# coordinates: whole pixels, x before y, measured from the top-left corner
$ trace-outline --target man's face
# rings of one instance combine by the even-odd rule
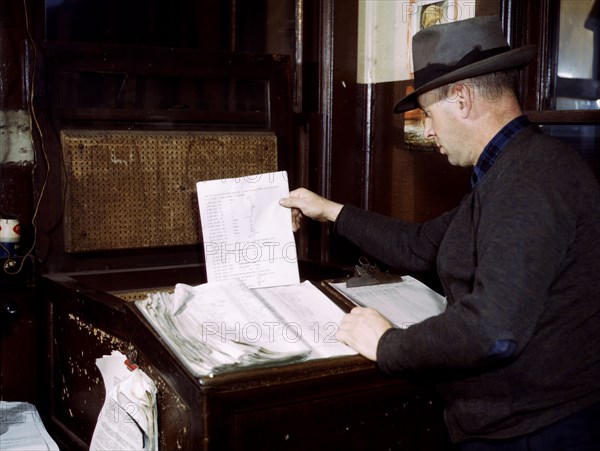
[[[428,92],[419,96],[419,103],[425,115],[424,134],[424,138],[434,140],[441,154],[447,155],[449,163],[456,166],[462,166],[466,167],[475,165],[476,159],[473,162],[473,156],[468,145],[468,138],[463,131],[465,128],[459,110],[460,108],[459,99],[451,96],[442,100],[437,100],[438,96],[432,92]]]

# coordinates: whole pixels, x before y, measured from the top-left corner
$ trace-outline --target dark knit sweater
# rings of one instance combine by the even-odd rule
[[[437,270],[448,301],[447,312],[405,329],[390,329],[380,339],[377,351],[377,363],[384,372],[411,377],[433,380],[446,403],[446,420],[451,437],[455,443],[470,438],[509,438],[534,431],[600,400],[600,186],[584,161],[571,149],[530,127],[511,139],[492,168],[456,209],[424,224],[411,224],[345,205],[335,224],[335,230],[371,255],[393,266],[413,271]]]

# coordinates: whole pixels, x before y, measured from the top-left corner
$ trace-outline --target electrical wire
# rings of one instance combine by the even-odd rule
[[[33,66],[31,76],[31,83],[29,96],[30,128],[32,135],[31,137],[33,149],[35,150],[35,140],[33,134],[34,127],[39,136],[40,152],[43,157],[46,169],[43,181],[31,220],[31,224],[33,228],[33,240],[31,246],[25,255],[18,258],[21,260],[19,265],[10,255],[7,248],[0,243],[8,256],[7,260],[3,263],[3,271],[10,275],[14,275],[19,274],[22,270],[26,261],[33,252],[37,242],[37,229],[36,222],[41,204],[44,197],[50,173],[50,165],[46,150],[44,143],[44,135],[38,120],[34,103],[36,79],[37,59],[38,54],[35,40],[30,29],[29,16],[27,0],[23,0],[25,23],[27,37],[33,50]],[[38,165],[37,158],[34,167]],[[17,270],[13,270],[16,266]]]

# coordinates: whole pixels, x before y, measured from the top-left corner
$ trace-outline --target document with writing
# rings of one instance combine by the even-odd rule
[[[60,451],[56,443],[48,433],[44,425],[35,405],[25,402],[11,402],[0,400],[0,451],[33,450]]]
[[[328,282],[324,286],[331,287],[358,306],[371,307],[378,311],[397,327],[404,328],[441,313],[445,310],[447,302],[445,298],[418,280],[410,276],[402,276],[402,281],[398,282],[348,288],[345,282]]]
[[[290,195],[286,171],[280,171],[243,177],[197,182],[197,189],[208,283],[237,278],[241,280],[250,288],[295,284],[300,282],[297,262],[295,242],[292,229],[290,210],[279,205],[279,200]]]
[[[90,446],[90,451],[129,450],[139,450],[158,451],[157,413],[156,396],[157,390],[153,381],[139,368],[130,368],[125,364],[127,357],[118,351],[112,353],[96,360],[96,364],[101,373],[105,387],[105,400],[97,421]]]

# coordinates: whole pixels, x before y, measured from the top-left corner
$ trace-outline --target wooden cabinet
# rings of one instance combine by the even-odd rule
[[[35,299],[35,294],[33,288],[19,287],[11,287],[7,281],[3,279],[4,284],[0,290],[0,398],[7,401],[25,401],[38,405],[41,399],[41,387],[45,366],[43,339],[42,329],[45,318],[45,312],[42,304]]]
[[[104,387],[94,360],[116,349],[137,359],[137,363],[155,382],[158,388],[158,417],[160,449],[231,450],[362,450],[367,449],[450,450],[440,404],[430,388],[416,386],[402,379],[384,376],[370,361],[358,356],[316,360],[270,368],[240,370],[222,375],[197,379],[191,376],[131,303],[124,301],[119,293],[171,286],[174,282],[200,283],[202,270],[196,266],[146,270],[47,275],[40,280],[39,289],[50,310],[48,338],[51,369],[48,387],[50,412],[48,426],[59,442],[69,449],[85,449],[91,438],[104,398]],[[304,274],[319,272],[325,277],[336,275],[331,269],[314,267],[302,269]]]

